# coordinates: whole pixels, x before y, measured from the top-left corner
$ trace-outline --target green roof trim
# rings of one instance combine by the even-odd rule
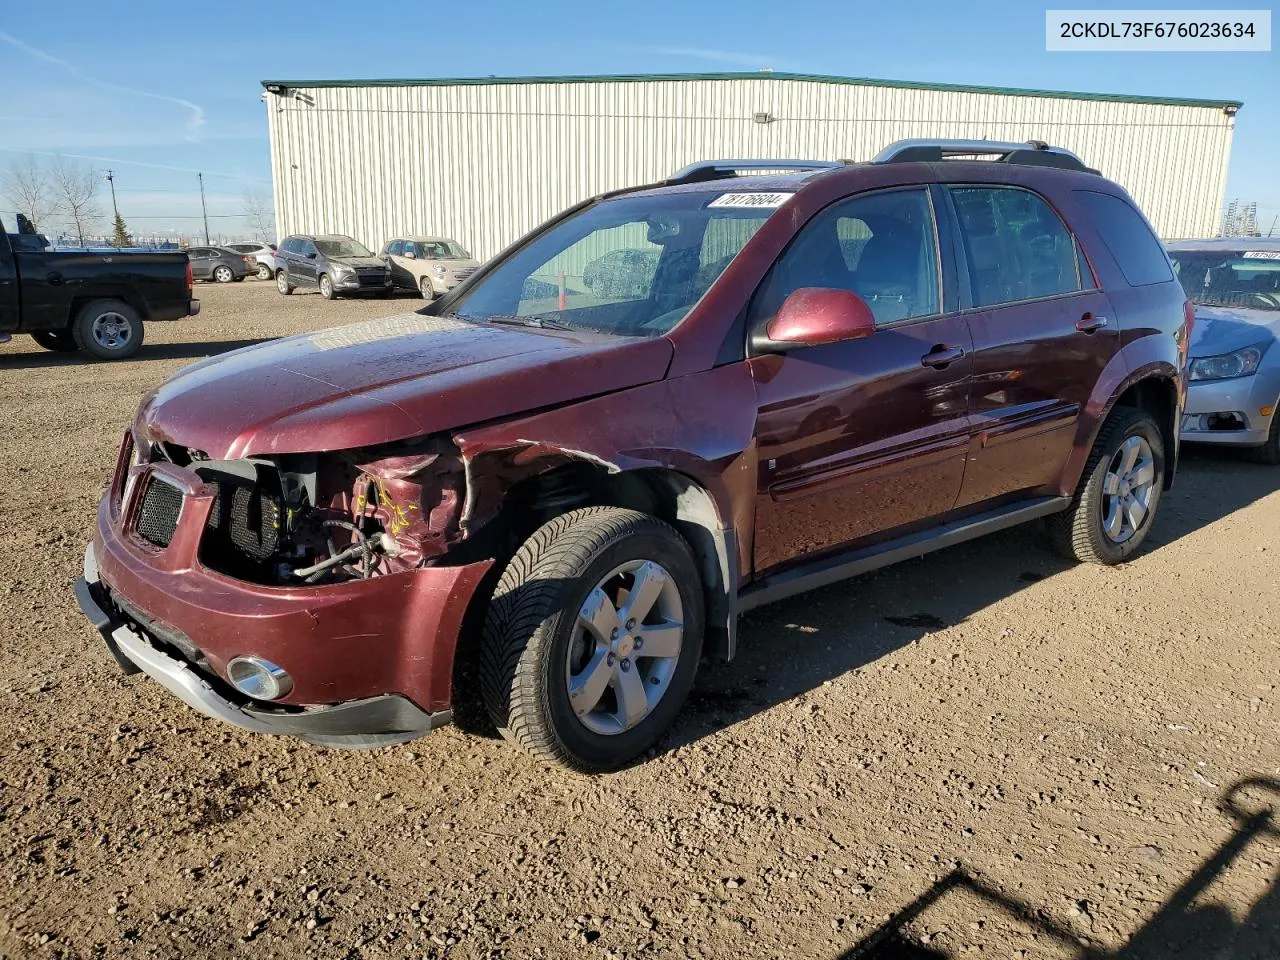
[[[469,86],[492,85],[721,80],[777,80],[800,81],[845,85],[1043,98],[1238,109],[1244,104],[1240,101],[1109,94],[864,78],[766,71],[663,74],[582,75],[549,76],[339,80],[263,80],[262,87],[313,88],[428,86]]]

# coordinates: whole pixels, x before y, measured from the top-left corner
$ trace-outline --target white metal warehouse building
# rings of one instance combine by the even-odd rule
[[[552,215],[593,194],[661,179],[694,160],[721,158],[869,159],[891,141],[917,137],[1044,141],[1070,149],[1131,192],[1164,239],[1211,237],[1219,230],[1237,102],[1054,92],[760,72],[719,74],[350,81],[265,81],[277,233],[348,233],[376,250],[389,238],[410,234],[443,234],[457,239],[484,260]]]

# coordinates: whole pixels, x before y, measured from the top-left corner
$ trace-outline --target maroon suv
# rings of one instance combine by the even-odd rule
[[[190,366],[147,397],[125,436],[76,596],[125,671],[144,671],[201,712],[251,730],[290,734],[331,747],[402,743],[450,720],[459,664],[471,664],[492,724],[536,754],[587,771],[618,767],[654,744],[681,708],[704,650],[733,657],[738,614],[755,606],[1022,522],[1044,517],[1054,546],[1076,559],[1115,564],[1139,548],[1174,474],[1190,311],[1165,254],[1128,195],[1065,151],[1040,145],[910,140],[865,163],[730,161],[694,165],[661,184],[599,196],[550,221],[423,311],[246,348]]]

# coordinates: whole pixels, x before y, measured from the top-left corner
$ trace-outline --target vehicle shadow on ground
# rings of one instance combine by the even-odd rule
[[[265,342],[275,338],[256,338],[239,340],[211,341],[164,344],[144,344],[134,356],[125,362],[180,359],[200,359]],[[0,370],[37,369],[101,363],[78,351],[67,353],[48,352],[8,354],[0,353]]]
[[[1236,824],[1231,834],[1120,947],[1110,951],[1092,944],[1085,934],[1055,920],[1045,908],[1036,908],[999,889],[1001,882],[1018,878],[983,878],[959,865],[894,915],[889,920],[837,958],[841,960],[954,960],[963,948],[940,944],[926,933],[930,909],[948,895],[966,895],[981,903],[984,916],[993,909],[1005,919],[1019,922],[1079,960],[1202,960],[1273,960],[1280,955],[1280,873],[1273,874],[1261,896],[1250,906],[1242,904],[1240,920],[1222,903],[1204,902],[1212,897],[1211,887],[1256,840],[1272,846],[1280,839],[1276,805],[1280,802],[1280,780],[1259,777],[1241,780],[1224,792],[1219,809]]]
[[[670,751],[796,697],[828,681],[873,662],[940,629],[962,623],[974,613],[1075,565],[1051,551],[1041,523],[1031,523],[752,611],[740,620],[736,659],[728,663],[711,660],[703,664],[683,715],[657,750]],[[1198,455],[1183,464],[1174,489],[1166,493],[1145,551],[1161,548],[1280,489],[1280,469]]]

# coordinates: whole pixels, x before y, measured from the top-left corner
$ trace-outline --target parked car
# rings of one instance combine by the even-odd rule
[[[1273,466],[1280,463],[1280,349],[1274,345],[1280,336],[1280,239],[1249,238],[1179,241],[1168,246],[1178,279],[1195,305],[1196,323],[1190,346],[1189,386],[1181,433],[1186,442],[1227,445],[1242,448],[1250,458]]]
[[[217,247],[191,247],[186,251],[191,264],[194,279],[222,283],[243,281],[254,263],[253,258],[225,248]]]
[[[423,298],[429,300],[452,289],[475,272],[480,264],[456,241],[442,237],[409,236],[390,240],[384,245],[382,255],[391,262],[393,281],[397,287],[417,290]]]
[[[243,256],[251,257],[253,261],[251,272],[260,280],[269,280],[274,277],[276,266],[275,254],[276,246],[255,241],[246,241],[227,244],[226,248]]]
[[[742,611],[1022,522],[1045,518],[1051,544],[1074,559],[1115,565],[1141,547],[1175,471],[1190,306],[1157,239],[1127,194],[1068,152],[1036,144],[905,141],[866,164],[788,162],[795,174],[733,177],[734,170],[780,168],[780,160],[700,163],[656,185],[590,199],[553,220],[423,311],[261,344],[195,364],[148,395],[126,435],[76,590],[79,602],[125,670],[143,670],[199,711],[242,727],[343,747],[403,743],[450,720],[455,699],[478,689],[492,723],[535,755],[583,770],[615,769],[651,748],[679,713],[703,651],[733,657]],[[641,239],[661,248],[644,297],[608,301],[572,288],[532,301],[559,267]],[[990,154],[1002,162],[948,159],[956,154]]]
[[[343,295],[372,293],[388,297],[394,292],[390,263],[385,259],[378,257],[353,238],[342,235],[294,235],[286,238],[277,249],[276,287],[281,294],[291,294],[296,287],[315,287],[327,301]]]
[[[185,253],[50,250],[48,241],[22,216],[23,232],[8,234],[7,218],[0,217],[0,343],[17,333],[30,334],[39,346],[55,352],[81,351],[98,360],[124,359],[136,353],[144,339],[144,323],[173,320],[200,313],[200,301],[192,297],[192,272]]]
[[[659,250],[623,249],[611,251],[587,264],[582,276],[584,286],[599,298],[635,300],[647,296],[648,287],[654,277],[659,257]]]

